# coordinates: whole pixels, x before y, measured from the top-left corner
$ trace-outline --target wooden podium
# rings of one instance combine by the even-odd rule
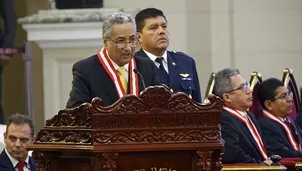
[[[222,166],[221,161],[221,155],[223,151],[223,145],[220,138],[220,131],[219,125],[223,103],[222,100],[213,96],[209,97],[210,103],[206,105],[202,105],[193,101],[184,93],[171,94],[165,87],[158,86],[148,88],[137,97],[133,95],[128,95],[122,98],[111,106],[104,107],[100,98],[94,98],[91,103],[86,103],[76,108],[62,110],[54,117],[46,121],[45,127],[39,131],[34,143],[28,149],[34,150],[33,155],[37,162],[37,171],[155,171],[215,171],[221,170]]]

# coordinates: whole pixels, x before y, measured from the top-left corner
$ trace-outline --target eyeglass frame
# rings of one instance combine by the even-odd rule
[[[125,48],[127,43],[128,43],[131,48],[134,48],[139,45],[139,42],[137,38],[134,38],[134,39],[136,43],[136,45],[131,45],[132,42],[128,41],[126,41],[122,40],[124,41],[123,45],[119,44],[118,41],[120,40],[114,40],[110,38],[112,37],[107,37],[108,39],[116,44],[117,48],[121,49]]]
[[[226,92],[224,93],[231,93],[238,90],[244,90],[245,92],[249,89],[247,88],[250,88],[250,83],[248,82],[246,82],[242,84],[241,83],[240,87],[236,88]]]
[[[289,96],[292,100],[294,96],[292,91],[289,91],[289,93],[288,91],[284,97],[282,97],[284,93],[279,97],[276,97],[275,99],[275,96],[273,100],[278,100],[278,99],[286,101],[284,100],[288,100]]]

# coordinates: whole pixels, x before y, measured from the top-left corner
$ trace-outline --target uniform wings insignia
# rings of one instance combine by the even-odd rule
[[[186,78],[190,75],[188,74],[178,74],[181,76],[185,78]]]

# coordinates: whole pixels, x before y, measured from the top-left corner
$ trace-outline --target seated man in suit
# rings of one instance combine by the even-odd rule
[[[18,168],[18,171],[36,171],[36,163],[28,154],[27,146],[33,142],[34,131],[34,127],[31,119],[27,116],[19,114],[16,114],[9,117],[8,122],[4,136],[5,148],[0,155],[0,171],[16,171]]]
[[[224,142],[224,152],[222,162],[225,163],[259,163],[263,162],[270,165],[272,161],[268,159],[268,155],[265,148],[264,143],[261,137],[259,127],[252,113],[247,112],[248,108],[252,105],[252,93],[248,82],[247,82],[241,77],[238,69],[226,68],[219,71],[215,74],[214,94],[218,96],[224,100],[224,104],[223,109],[221,120],[221,135]]]
[[[284,86],[283,82],[275,78],[269,78],[261,83],[258,90],[258,97],[261,104],[263,108],[263,114],[258,118],[258,122],[261,128],[263,135],[264,139],[267,144],[267,149],[270,153],[279,155],[282,157],[288,157],[286,158],[295,157],[302,157],[301,146],[301,136],[300,131],[294,121],[290,117],[286,117],[292,112],[292,93]]]
[[[100,97],[102,100],[102,105],[110,105],[117,101],[120,98],[127,94],[139,95],[139,92],[145,88],[144,85],[149,86],[161,84],[156,75],[156,68],[152,62],[153,61],[138,57],[133,57],[135,48],[138,45],[135,20],[131,17],[123,13],[114,13],[107,18],[103,23],[103,35],[104,47],[95,55],[77,62],[73,67],[73,76],[72,89],[70,93],[70,98],[67,104],[67,108],[74,107],[81,105],[82,103],[89,102],[95,97]]]
[[[152,60],[157,67],[157,75],[163,84],[171,88],[171,92],[185,92],[194,100],[201,103],[201,94],[198,77],[196,69],[196,65],[194,59],[185,54],[181,52],[176,52],[166,51],[169,44],[169,32],[167,26],[167,21],[162,11],[155,8],[148,8],[141,11],[137,14],[135,18],[137,26],[138,35],[138,39],[142,48],[142,49],[135,54]]]

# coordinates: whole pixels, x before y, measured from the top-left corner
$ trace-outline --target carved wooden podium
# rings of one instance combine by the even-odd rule
[[[35,140],[34,144],[29,147],[33,151],[33,156],[37,162],[37,171],[61,171],[65,170],[74,171],[212,171],[221,170],[222,166],[221,161],[221,155],[223,151],[223,145],[220,140],[219,125],[221,114],[223,104],[221,100],[213,96],[209,98],[210,103],[206,105],[202,105],[192,101],[185,93],[180,93],[172,95],[166,88],[159,86],[148,88],[137,97],[133,95],[128,95],[122,98],[111,106],[104,107],[100,98],[94,98],[91,103],[86,103],[76,108],[62,110],[55,116],[46,122],[45,127],[39,131]]]

